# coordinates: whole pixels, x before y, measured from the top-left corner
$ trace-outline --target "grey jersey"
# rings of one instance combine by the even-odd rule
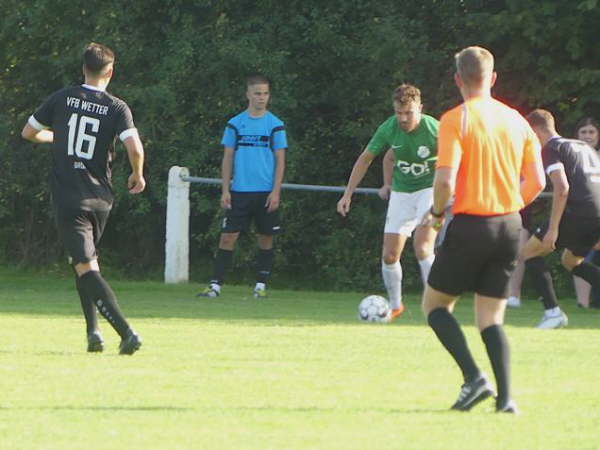
[[[135,131],[131,111],[125,102],[103,91],[96,90],[85,85],[65,88],[54,93],[40,106],[30,119],[30,124],[37,128],[49,128],[54,132],[53,153],[53,166],[50,178],[53,200],[56,206],[64,209],[83,210],[107,210],[111,208],[113,200],[111,180],[111,167],[116,137],[123,139]]]
[[[560,137],[555,137],[548,141],[542,150],[542,157],[545,170],[549,174],[556,168],[563,167],[569,184],[569,191],[565,213],[579,217],[600,217],[600,158],[597,151],[584,142]]]

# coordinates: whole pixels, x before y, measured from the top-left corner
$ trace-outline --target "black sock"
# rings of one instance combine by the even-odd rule
[[[85,295],[78,276],[74,279],[76,280],[76,287],[78,292],[83,313],[85,318],[86,324],[86,331],[88,335],[93,332],[98,331],[98,323],[97,319],[96,308],[94,304],[90,298]]]
[[[538,293],[542,297],[542,301],[546,310],[558,307],[557,298],[554,289],[551,275],[542,257],[536,257],[529,259],[525,262],[526,268]]]
[[[257,282],[262,283],[266,283],[270,275],[272,270],[274,257],[274,253],[273,249],[259,249],[256,262],[257,272]]]
[[[440,341],[455,360],[462,372],[466,383],[471,381],[479,376],[480,372],[472,357],[471,353],[468,348],[466,340],[459,324],[451,313],[446,308],[437,308],[429,313],[427,319],[430,326],[434,331]]]
[[[209,282],[221,285],[223,282],[225,273],[229,270],[232,261],[233,251],[219,248],[216,257],[215,261],[213,277]]]
[[[501,325],[492,325],[481,331],[481,336],[487,350],[487,353],[491,363],[496,381],[498,392],[497,405],[504,405],[510,398],[510,350],[507,338]]]
[[[583,261],[582,263],[574,267],[571,274],[578,276],[586,281],[594,287],[600,287],[600,267],[597,266],[589,262]]]
[[[98,310],[102,315],[112,326],[122,338],[126,338],[129,325],[121,312],[114,294],[111,288],[98,271],[88,271],[79,278],[80,285],[84,294],[94,303]]]

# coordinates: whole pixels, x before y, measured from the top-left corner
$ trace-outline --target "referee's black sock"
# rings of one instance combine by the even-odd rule
[[[129,325],[121,312],[114,294],[111,288],[98,271],[88,271],[80,277],[79,281],[83,292],[95,305],[104,318],[108,321],[122,338],[126,338]]]
[[[257,282],[266,284],[269,277],[272,271],[273,264],[274,258],[274,249],[259,249],[256,262],[257,272]]]
[[[554,289],[551,275],[542,257],[535,257],[527,260],[525,263],[526,269],[529,273],[536,290],[537,290],[539,295],[541,295],[543,304],[546,310],[558,307],[557,298]]]
[[[468,346],[464,335],[459,324],[451,313],[445,308],[437,308],[429,313],[427,319],[430,326],[434,331],[440,341],[455,360],[462,372],[465,382],[471,381],[479,376],[480,371],[474,361]]]
[[[482,340],[485,344],[495,377],[498,391],[497,405],[502,405],[506,404],[510,398],[510,350],[507,338],[501,325],[493,325],[484,329],[481,333]]]
[[[209,283],[215,283],[221,285],[223,282],[225,274],[229,269],[231,265],[233,254],[233,250],[228,250],[219,248],[216,256],[213,276]]]
[[[582,263],[576,266],[572,270],[572,274],[577,276],[583,279],[587,282],[594,287],[600,287],[600,267],[597,266],[587,261],[583,261]]]
[[[97,319],[96,308],[94,304],[90,298],[86,296],[81,285],[80,278],[76,275],[75,279],[76,281],[76,287],[78,292],[83,313],[85,318],[86,324],[86,331],[88,335],[98,330],[98,323]]]

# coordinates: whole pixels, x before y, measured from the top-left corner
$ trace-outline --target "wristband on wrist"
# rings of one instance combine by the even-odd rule
[[[433,208],[433,205],[430,209],[430,212],[433,217],[438,218],[442,218],[444,215],[444,211],[443,211],[440,213],[436,213]]]

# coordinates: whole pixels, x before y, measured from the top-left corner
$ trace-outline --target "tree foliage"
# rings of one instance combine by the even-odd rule
[[[556,112],[567,136],[574,122],[584,114],[600,117],[600,72],[596,25],[600,17],[597,0],[527,0],[397,1],[237,0],[153,0],[128,2],[126,12],[119,1],[38,0],[33,8],[25,2],[1,0],[0,55],[2,66],[0,77],[0,257],[8,261],[46,264],[60,256],[45,179],[50,162],[48,149],[21,141],[19,132],[29,116],[51,91],[81,81],[80,54],[89,41],[103,42],[117,50],[117,65],[110,91],[130,103],[147,151],[148,192],[139,197],[128,196],[124,187],[129,167],[123,151],[117,160],[114,180],[117,202],[102,246],[109,263],[144,273],[162,268],[163,254],[167,171],[172,164],[189,167],[193,175],[218,177],[221,155],[219,143],[225,121],[244,108],[244,78],[252,72],[263,72],[273,80],[271,109],[286,122],[290,141],[286,182],[344,185],[354,161],[379,123],[391,114],[390,91],[402,81],[413,82],[422,89],[426,111],[436,116],[460,101],[452,80],[454,52],[467,45],[478,44],[488,47],[496,55],[499,78],[495,93],[523,111],[541,105]],[[286,232],[277,240],[279,272],[282,277],[326,282],[330,286],[371,287],[378,272],[384,205],[377,199],[356,196],[349,219],[339,218],[334,211],[337,195],[285,192],[282,212]],[[192,265],[202,272],[212,257],[218,234],[218,189],[193,185],[192,190]],[[253,266],[254,242],[242,240],[235,264],[239,269]],[[379,162],[370,171],[362,185],[378,186],[382,180]],[[408,262],[406,278],[418,287],[416,266]]]

